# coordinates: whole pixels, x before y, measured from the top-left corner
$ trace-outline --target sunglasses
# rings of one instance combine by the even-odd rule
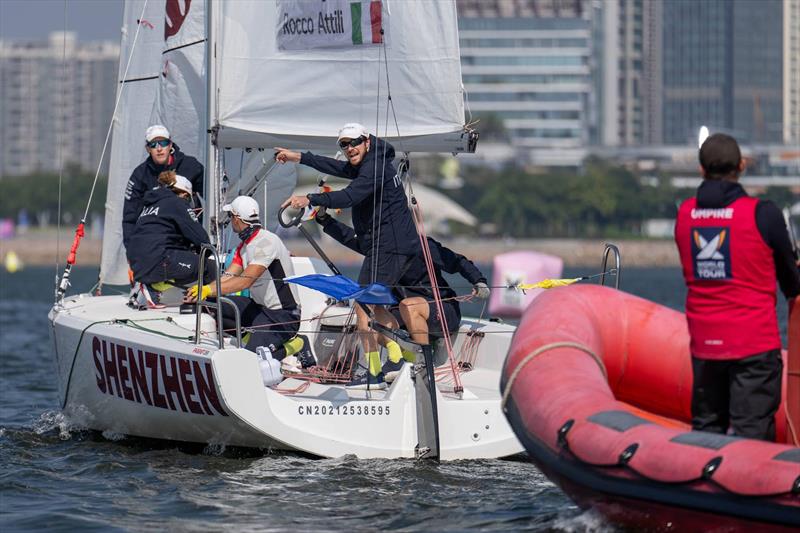
[[[150,149],[154,149],[158,146],[162,147],[166,147],[170,145],[171,141],[168,139],[161,139],[163,140],[158,140],[147,142],[146,144]]]
[[[347,149],[349,146],[354,148],[362,144],[366,139],[362,136],[349,141],[341,140],[338,144],[341,149]]]

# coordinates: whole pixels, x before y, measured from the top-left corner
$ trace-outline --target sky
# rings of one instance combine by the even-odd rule
[[[41,41],[46,40],[50,32],[63,30],[65,26],[65,4],[66,6],[66,29],[78,33],[78,41],[89,41],[104,40],[119,41],[122,16],[123,0],[0,0],[0,39]]]

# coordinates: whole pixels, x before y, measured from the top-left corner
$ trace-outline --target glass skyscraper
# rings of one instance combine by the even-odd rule
[[[780,142],[782,135],[782,0],[719,0],[685,1],[670,0],[663,3],[663,141],[669,144],[684,144],[695,139],[700,126],[706,125],[713,131],[725,131],[735,136],[742,142]]]
[[[567,2],[495,2],[483,0],[459,1],[459,22],[462,74],[468,97],[469,110],[477,117],[493,117],[502,121],[512,144],[525,159],[534,164],[546,166],[578,165],[585,155],[595,116],[590,112],[592,87],[591,68],[592,36],[589,15],[582,0]]]

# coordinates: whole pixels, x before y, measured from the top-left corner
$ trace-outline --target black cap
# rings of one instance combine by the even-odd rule
[[[738,173],[739,167],[741,160],[741,154],[739,146],[736,140],[727,134],[717,133],[708,137],[702,145],[699,151],[699,160],[708,177],[712,179],[724,177],[734,173]]]

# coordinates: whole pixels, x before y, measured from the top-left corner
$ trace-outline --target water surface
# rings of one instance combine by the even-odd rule
[[[531,464],[521,459],[433,463],[408,460],[359,460],[355,458],[316,459],[292,453],[270,454],[257,451],[172,443],[91,432],[73,426],[59,413],[53,349],[47,331],[47,313],[53,301],[54,268],[30,267],[17,274],[0,273],[0,462],[0,530],[175,530],[205,531],[368,530],[443,531],[484,530],[581,531],[614,530],[594,514],[581,511]],[[677,268],[630,269],[623,271],[622,289],[681,310],[686,291]],[[93,285],[98,270],[76,268],[72,276],[76,289],[86,290]],[[483,312],[481,304],[469,304],[464,314],[477,315]],[[565,276],[592,274],[583,270],[567,269]],[[785,303],[781,306],[781,322],[785,323]]]

